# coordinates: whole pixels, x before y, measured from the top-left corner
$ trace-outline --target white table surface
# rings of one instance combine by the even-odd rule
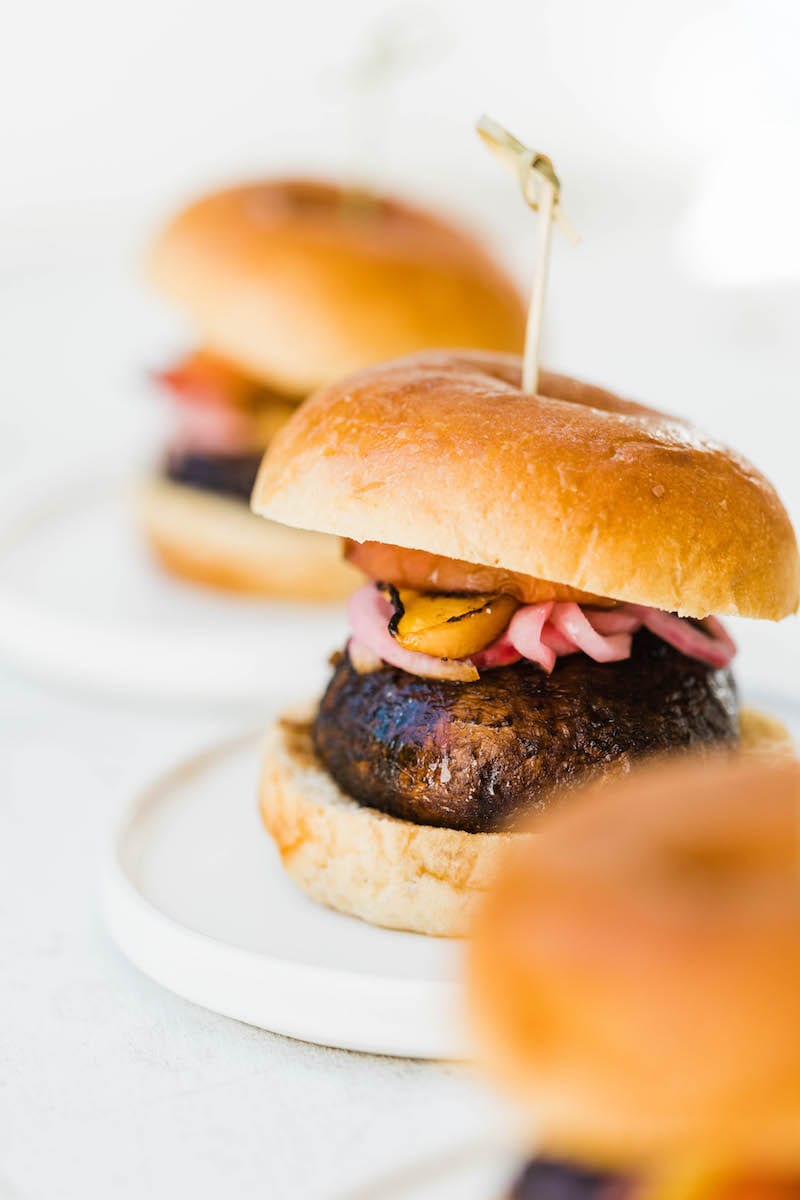
[[[292,1043],[194,1008],[141,977],[116,951],[99,924],[95,901],[97,861],[122,805],[134,789],[186,752],[253,723],[254,718],[127,707],[47,688],[14,677],[0,667],[0,1194],[34,1200],[193,1196],[325,1200],[391,1164],[471,1134],[496,1110],[463,1069],[365,1057]],[[800,506],[794,390],[797,293],[784,298],[703,294],[672,278],[658,242],[623,259],[618,248],[585,250],[582,265],[560,253],[555,272],[551,337],[556,364],[691,413],[753,455],[778,482],[796,516]],[[0,485],[13,493],[16,472],[98,456],[130,465],[158,424],[140,379],[171,345],[161,311],[119,264],[75,249],[62,264],[0,277],[4,386],[0,422]],[[780,687],[795,693],[800,634],[796,621],[780,632],[789,653]],[[616,321],[603,314],[609,300],[603,276],[614,265]],[[688,360],[681,362],[666,348],[685,347]]]
[[[185,1003],[139,974],[112,946],[96,914],[97,860],[126,795],[172,759],[238,727],[236,720],[119,708],[67,694],[53,694],[5,674],[0,677],[0,757],[4,782],[0,842],[0,969],[3,979],[0,1027],[0,1197],[174,1197],[332,1197],[388,1165],[461,1139],[482,1126],[487,1102],[463,1068],[423,1064],[331,1051],[266,1034]]]
[[[128,706],[22,679],[0,665],[0,1197],[165,1200],[178,1196],[327,1200],[394,1164],[469,1137],[495,1109],[462,1068],[383,1059],[321,1049],[264,1033],[185,1003],[139,974],[112,945],[97,914],[99,860],[124,804],[135,790],[185,754],[258,723],[267,713],[211,712]],[[81,462],[132,466],[157,439],[158,405],[149,402],[144,372],[181,342],[165,337],[164,315],[121,264],[84,259],[77,253],[62,263],[0,277],[0,323],[5,379],[0,411],[0,505],[13,503],[19,479],[59,473]]]

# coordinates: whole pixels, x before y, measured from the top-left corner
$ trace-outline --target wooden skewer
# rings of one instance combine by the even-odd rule
[[[538,209],[539,214],[527,319],[523,360],[522,385],[526,393],[535,393],[537,389],[540,354],[541,337],[550,253],[555,197],[555,189],[550,181],[540,177]]]
[[[572,244],[577,242],[577,236],[560,207],[560,182],[549,157],[531,150],[490,117],[483,115],[477,123],[477,131],[487,146],[503,164],[517,176],[525,201],[539,216],[523,358],[522,386],[525,392],[534,394],[538,385],[540,347],[553,223],[557,223]]]

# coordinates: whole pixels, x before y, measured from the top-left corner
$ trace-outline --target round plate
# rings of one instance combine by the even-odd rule
[[[256,795],[261,739],[255,734],[193,758],[157,781],[127,811],[104,875],[104,907],[109,928],[123,951],[141,970],[176,993],[210,1009],[278,1033],[334,1047],[416,1058],[462,1058],[463,1041],[459,1033],[458,942],[379,929],[314,904],[290,882],[258,817]]]
[[[0,653],[14,664],[43,676],[124,695],[219,703],[263,703],[271,697],[304,698],[322,688],[328,671],[326,659],[345,639],[345,620],[342,608],[283,604],[229,596],[175,581],[155,567],[139,539],[129,504],[131,486],[96,478],[20,503],[0,534]]]
[[[259,823],[256,794],[260,763],[260,734],[252,734],[189,759],[159,779],[130,805],[117,836],[104,871],[104,905],[108,926],[124,953],[143,971],[174,992],[208,1008],[278,1033],[335,1047],[417,1058],[463,1058],[466,1042],[460,1027],[459,942],[380,929],[317,905],[296,888],[284,872],[273,843]],[[800,732],[800,708],[768,695],[744,697],[785,720],[796,738]]]

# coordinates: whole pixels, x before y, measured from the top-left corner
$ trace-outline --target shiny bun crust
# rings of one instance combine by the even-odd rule
[[[374,540],[519,572],[594,593],[696,617],[717,613],[776,619],[797,610],[800,568],[793,526],[771,484],[747,462],[683,422],[561,375],[542,374],[539,396],[520,393],[520,359],[507,355],[441,353],[416,356],[369,369],[312,396],[277,435],[263,462],[253,495],[254,512],[288,524],[336,533],[358,541]]]
[[[438,936],[461,936],[467,931],[475,906],[494,876],[503,853],[521,835],[500,833],[472,833],[405,822],[359,804],[340,789],[316,756],[312,743],[309,714],[285,715],[267,730],[260,787],[261,816],[281,855],[284,867],[296,883],[316,901],[377,925]],[[744,752],[784,756],[791,743],[785,728],[772,718],[746,710],[741,715],[741,743]]]
[[[778,619],[798,608],[800,568],[794,530],[775,490],[751,464],[699,433],[691,425],[566,377],[542,373],[539,396],[519,391],[519,359],[509,355],[439,353],[420,355],[363,371],[314,395],[285,425],[267,452],[253,492],[253,510],[274,520],[364,541],[381,541],[511,570],[591,592],[700,618],[712,613]]]
[[[155,477],[140,487],[137,502],[140,525],[153,554],[166,570],[184,580],[227,591],[279,600],[330,602],[344,599],[359,581],[357,573],[342,560],[339,539],[257,520],[242,502]]]
[[[800,1164],[800,763],[727,760],[643,768],[625,781],[575,797],[537,825],[539,836],[516,841],[475,921],[468,963],[470,1010],[483,1058],[494,1074],[525,1106],[544,1147],[585,1162],[636,1166],[650,1162],[731,1164],[797,1174]]]
[[[178,214],[156,239],[149,256],[149,275],[165,294],[186,309],[208,347],[268,383],[298,396],[367,364],[428,347],[448,345],[519,351],[524,339],[525,310],[516,288],[474,239],[439,218],[396,199],[307,180],[282,180],[244,185],[203,197]]]

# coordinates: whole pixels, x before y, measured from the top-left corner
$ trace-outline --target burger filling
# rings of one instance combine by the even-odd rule
[[[351,636],[320,705],[312,731],[317,754],[342,789],[358,801],[404,820],[477,832],[516,827],[526,812],[590,777],[625,772],[636,759],[650,754],[737,744],[739,707],[729,666],[736,649],[718,620],[696,622],[650,608],[591,597],[526,577],[499,572],[400,550],[404,568],[394,582],[371,582],[351,596],[349,612]],[[433,581],[432,574],[454,588],[445,592],[406,584]],[[382,547],[374,560],[384,566],[395,547]],[[501,581],[505,590],[476,590]],[[364,568],[363,547],[354,556]]]
[[[175,482],[247,502],[250,497],[263,453],[275,433],[294,411],[299,399],[281,394],[240,372],[224,360],[206,351],[199,351],[157,374],[156,379],[170,397],[176,417],[176,428],[163,463],[164,475]]]
[[[163,464],[164,475],[172,481],[202,490],[249,502],[262,456],[261,454],[234,454],[216,455],[170,449]]]
[[[620,1174],[592,1169],[550,1159],[538,1158],[530,1161],[518,1177],[509,1194],[509,1200],[633,1200],[635,1186],[632,1180]]]
[[[788,1178],[742,1173],[696,1172],[681,1172],[648,1181],[618,1172],[596,1169],[547,1158],[537,1158],[528,1163],[514,1183],[509,1194],[509,1200],[646,1200],[668,1197],[672,1200],[796,1200],[800,1193],[800,1183]]]

